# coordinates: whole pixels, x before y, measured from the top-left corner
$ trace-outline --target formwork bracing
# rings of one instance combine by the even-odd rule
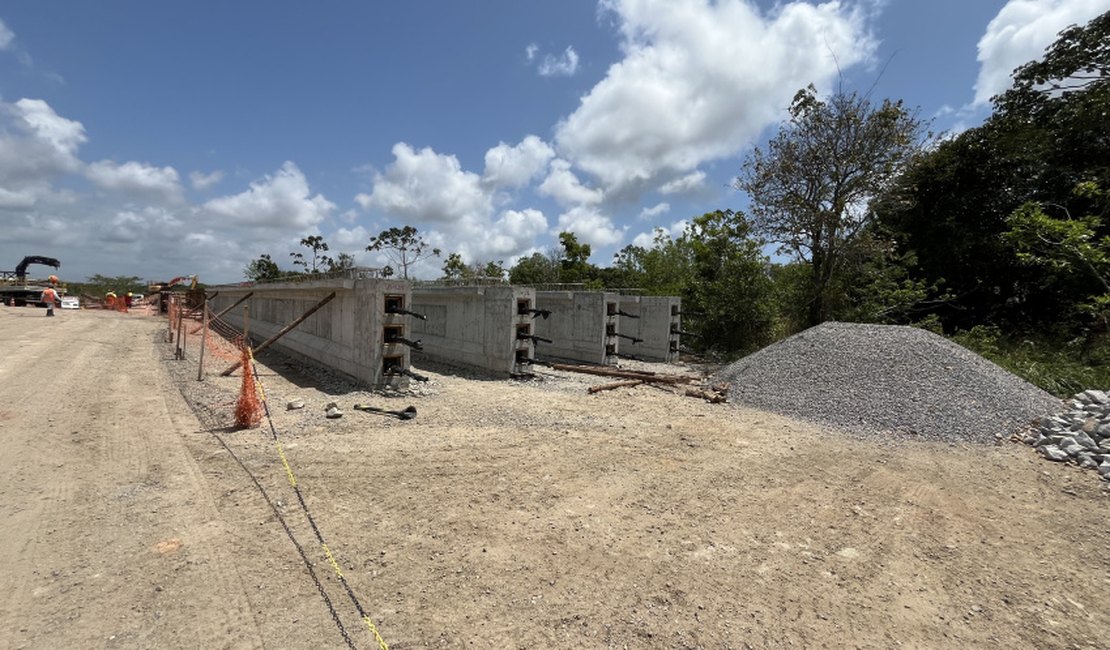
[[[273,343],[273,347],[291,356],[343,374],[370,388],[407,387],[410,373],[411,320],[411,285],[408,281],[372,278],[331,278],[290,282],[261,283],[212,287],[218,293],[212,300],[211,309],[216,312],[231,305],[249,293],[253,293],[240,307],[229,310],[222,318],[241,330],[245,328],[253,341],[268,340],[334,292],[336,297]]]

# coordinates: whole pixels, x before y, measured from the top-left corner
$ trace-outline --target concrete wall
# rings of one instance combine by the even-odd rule
[[[509,375],[524,374],[530,369],[527,360],[533,357],[533,340],[518,338],[518,333],[534,335],[533,314],[519,312],[523,308],[535,307],[536,298],[534,289],[522,287],[495,286],[413,287],[413,311],[426,315],[427,321],[413,319],[413,334],[422,341],[423,351],[416,353],[433,360],[479,368]]]
[[[619,325],[616,313],[619,309],[619,295],[615,293],[568,291],[536,291],[536,307],[553,312],[548,319],[537,318],[534,322],[537,335],[554,341],[550,343],[541,342],[537,345],[536,354],[539,359],[557,358],[596,364],[614,364],[620,349],[620,338],[616,336]]]
[[[337,295],[329,303],[274,343],[273,347],[293,356],[337,371],[368,387],[402,387],[408,384],[407,376],[385,373],[387,365],[409,369],[410,354],[408,346],[397,342],[387,342],[387,336],[397,335],[411,339],[410,316],[386,313],[387,302],[403,308],[411,308],[411,285],[406,280],[362,279],[330,279],[256,284],[252,286],[226,285],[211,287],[208,292],[217,294],[210,304],[211,313],[217,313],[249,292],[253,292],[251,299],[220,317],[242,331],[244,324],[244,304],[249,308],[249,335],[256,344],[271,337],[333,292]]]
[[[620,296],[620,311],[626,313],[620,315],[618,332],[643,340],[636,343],[624,338],[621,343],[621,352],[622,356],[651,361],[671,362],[678,357],[679,341],[679,334],[675,333],[681,329],[681,298],[666,296]]]

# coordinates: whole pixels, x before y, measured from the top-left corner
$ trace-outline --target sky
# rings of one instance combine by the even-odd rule
[[[743,209],[748,199],[732,187],[747,155],[776,132],[796,91],[810,84],[825,94],[840,89],[903,101],[938,132],[954,133],[978,125],[991,113],[990,97],[1007,89],[1013,68],[1040,57],[1059,31],[1110,10],[1110,0],[795,0],[519,0],[371,2],[209,1],[154,3],[143,0],[14,0],[0,6],[0,270],[13,269],[27,254],[59,258],[62,281],[80,282],[95,274],[157,280],[195,274],[205,283],[241,282],[246,265],[266,253],[287,270],[304,237],[322,235],[331,255],[349,252],[360,266],[382,267],[388,260],[365,248],[375,234],[394,226],[414,225],[428,243],[472,263],[515,260],[557,246],[559,231],[572,231],[593,249],[592,263],[608,266],[615,252],[628,244],[649,245],[655,228],[677,235],[690,218],[719,209]],[[416,278],[438,278],[443,260],[432,258],[411,269]],[[33,277],[53,270],[31,266]]]

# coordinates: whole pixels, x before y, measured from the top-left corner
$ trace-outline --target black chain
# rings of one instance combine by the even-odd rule
[[[312,564],[306,553],[295,537],[293,532],[280,511],[272,501],[265,489],[257,479],[222,438],[217,433],[211,432],[214,436],[253,482],[277,518],[288,537],[295,547],[302,561],[318,592],[322,598],[332,618],[348,647],[352,650],[356,650],[356,646],[342,622],[337,611],[331,601],[316,573]]]

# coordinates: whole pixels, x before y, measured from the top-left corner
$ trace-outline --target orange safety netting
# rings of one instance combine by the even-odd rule
[[[212,318],[209,322],[205,341],[206,352],[216,358],[227,361],[235,361],[240,359],[241,350],[245,344],[242,334],[230,324],[218,318]],[[192,330],[186,330],[194,333],[198,332],[203,328],[203,324]]]
[[[254,428],[260,426],[263,415],[263,410],[258,398],[249,350],[248,346],[243,346],[241,357],[243,372],[240,394],[235,412],[235,425],[239,428]]]

